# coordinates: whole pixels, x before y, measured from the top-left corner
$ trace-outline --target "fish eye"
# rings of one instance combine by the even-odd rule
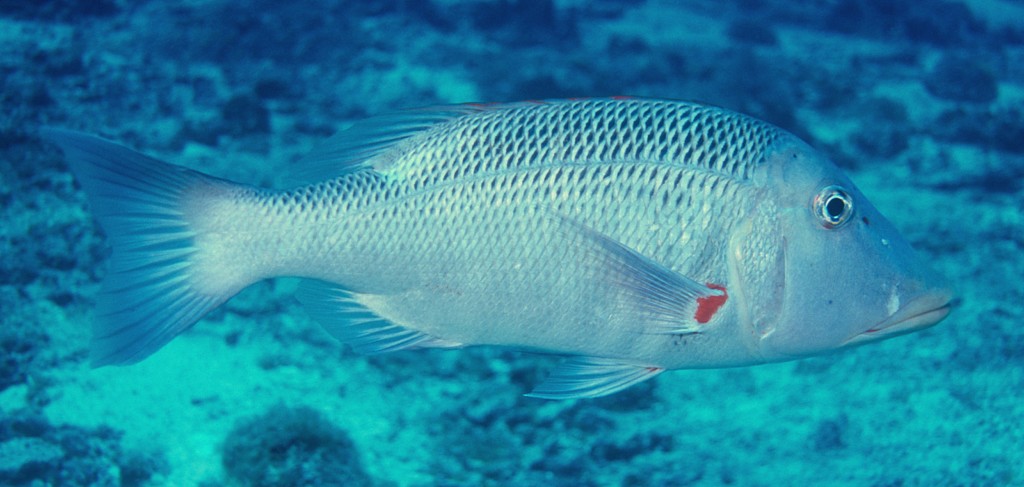
[[[830,229],[839,227],[849,221],[853,213],[854,209],[852,196],[842,187],[833,185],[825,187],[815,196],[812,206],[812,210],[823,226]]]

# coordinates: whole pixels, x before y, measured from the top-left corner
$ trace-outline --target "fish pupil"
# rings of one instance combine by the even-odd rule
[[[844,214],[846,206],[846,201],[841,196],[837,195],[828,200],[825,207],[829,217],[834,221],[838,221]]]

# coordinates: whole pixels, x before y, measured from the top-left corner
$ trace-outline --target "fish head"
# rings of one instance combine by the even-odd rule
[[[865,197],[846,175],[821,154],[800,141],[794,140],[777,146],[771,151],[756,176],[768,197],[773,199],[771,228],[779,234],[769,241],[775,242],[774,259],[758,259],[761,266],[771,267],[747,275],[771,276],[772,283],[762,283],[758,289],[749,289],[750,282],[742,282],[743,294],[760,304],[746,314],[760,355],[767,361],[782,360],[812,355],[901,335],[936,324],[948,315],[955,296],[944,280],[934,273],[895,228]]]

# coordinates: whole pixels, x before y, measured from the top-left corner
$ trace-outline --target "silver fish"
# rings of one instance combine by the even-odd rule
[[[918,260],[910,246],[839,169],[796,137],[764,122],[722,109],[677,101],[617,98],[487,105],[464,105],[407,111],[368,119],[337,135],[301,163],[304,184],[288,190],[265,189],[223,180],[159,161],[98,138],[59,129],[44,129],[43,135],[62,148],[112,246],[111,267],[98,300],[93,349],[94,364],[130,364],[147,357],[246,286],[276,276],[306,277],[299,298],[330,333],[363,354],[416,348],[497,345],[569,357],[530,395],[545,398],[581,398],[610,394],[670,369],[738,366],[793,359],[899,335],[937,323],[949,313],[954,294]]]

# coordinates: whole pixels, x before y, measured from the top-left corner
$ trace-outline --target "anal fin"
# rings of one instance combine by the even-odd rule
[[[458,348],[461,344],[443,339],[396,324],[376,314],[359,301],[358,295],[338,285],[317,280],[306,280],[300,285],[298,297],[312,317],[319,322],[335,338],[351,346],[359,354],[377,354],[416,348]]]
[[[548,378],[525,396],[547,399],[569,399],[592,398],[609,395],[651,378],[662,372],[663,368],[651,366],[643,366],[625,363],[612,359],[593,357],[574,357],[568,359],[557,367]]]

